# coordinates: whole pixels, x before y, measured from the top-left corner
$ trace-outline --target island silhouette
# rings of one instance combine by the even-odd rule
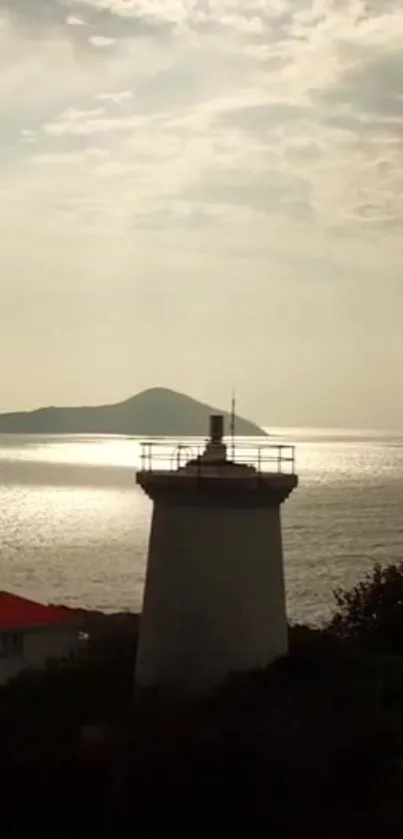
[[[162,387],[154,387],[143,391],[119,403],[96,406],[58,407],[51,406],[29,411],[0,414],[0,433],[15,434],[98,434],[160,436],[205,436],[208,431],[209,416],[214,413],[223,413],[225,434],[230,431],[230,413],[210,406],[181,393]],[[246,419],[236,416],[235,423],[235,433],[240,436],[265,436],[266,432],[256,424]]]

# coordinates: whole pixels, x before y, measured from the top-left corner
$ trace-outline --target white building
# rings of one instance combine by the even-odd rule
[[[294,470],[294,447],[265,444],[252,451],[233,451],[230,458],[223,440],[223,418],[218,415],[210,419],[210,438],[203,452],[182,465],[180,454],[187,447],[180,447],[170,456],[165,453],[165,464],[158,460],[158,451],[153,443],[144,443],[142,465],[136,480],[153,501],[153,509],[143,610],[141,618],[135,680],[140,687],[154,686],[169,687],[183,692],[207,690],[221,681],[229,674],[263,667],[288,651],[288,632],[285,601],[280,506],[299,482]]]
[[[41,670],[67,660],[80,656],[82,652],[82,614],[66,607],[40,604],[8,592],[0,592],[0,685],[4,685],[25,671]]]

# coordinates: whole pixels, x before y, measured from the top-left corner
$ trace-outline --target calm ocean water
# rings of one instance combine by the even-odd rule
[[[0,588],[49,601],[109,610],[138,610],[141,606],[151,505],[134,480],[135,469],[139,462],[139,444],[135,439],[88,437],[0,437]],[[285,429],[275,429],[275,434],[284,442],[296,442],[300,486],[283,507],[283,521],[288,611],[291,618],[316,620],[327,614],[333,603],[332,591],[338,585],[352,585],[375,561],[388,562],[403,559],[403,434]]]

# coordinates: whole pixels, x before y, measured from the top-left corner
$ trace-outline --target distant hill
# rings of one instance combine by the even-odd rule
[[[158,436],[207,436],[210,413],[224,413],[225,433],[229,433],[229,413],[207,405],[180,393],[160,387],[146,390],[118,404],[89,407],[49,407],[27,412],[0,414],[0,433],[39,434],[112,434]],[[236,434],[243,436],[265,435],[264,431],[250,421],[236,417]]]

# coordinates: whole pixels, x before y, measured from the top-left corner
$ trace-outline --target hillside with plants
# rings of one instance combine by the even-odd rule
[[[322,629],[290,625],[290,654],[263,671],[232,678],[206,698],[179,703],[157,692],[140,693],[132,688],[137,632],[137,616],[105,617],[92,645],[88,662],[42,674],[25,675],[0,692],[0,766],[2,770],[2,829],[5,836],[19,835],[32,824],[47,832],[62,820],[66,835],[75,835],[77,825],[116,836],[131,823],[153,838],[162,832],[183,836],[227,835],[248,838],[310,835],[322,839],[398,835],[403,826],[401,802],[403,751],[403,564],[377,568],[351,591],[337,591],[335,614]]]

